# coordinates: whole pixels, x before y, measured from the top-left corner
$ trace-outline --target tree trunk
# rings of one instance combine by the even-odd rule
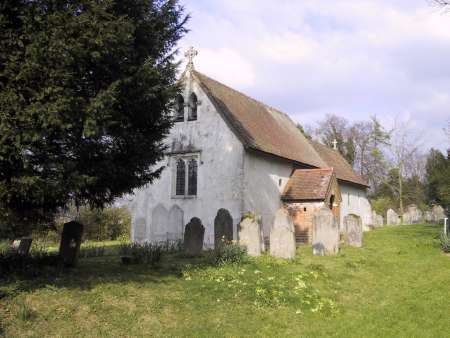
[[[403,212],[404,214],[403,205],[403,190],[402,179],[402,175],[401,164],[399,167],[399,171],[398,175],[399,179],[399,203],[400,213],[401,223],[403,223]]]

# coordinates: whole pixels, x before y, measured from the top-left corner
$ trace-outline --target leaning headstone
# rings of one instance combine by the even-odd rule
[[[31,246],[32,242],[32,238],[26,237],[27,238],[23,238],[16,240],[14,240],[11,246],[12,249],[18,254],[23,256],[27,256],[29,253]]]
[[[321,256],[337,254],[339,250],[339,230],[338,223],[331,210],[324,206],[318,211],[314,214],[313,219],[313,238],[312,240],[313,254]]]
[[[239,224],[238,229],[238,237],[240,246],[245,247],[249,256],[260,256],[264,246],[263,243],[263,238],[261,224],[256,220],[254,215],[246,215]]]
[[[363,234],[362,227],[362,220],[358,215],[350,214],[344,217],[344,226],[346,237],[347,244],[356,247],[362,247]]]
[[[282,208],[276,212],[274,222],[270,232],[270,254],[275,257],[287,259],[291,259],[295,257],[296,253],[295,232],[293,222],[287,210]]]
[[[233,240],[233,221],[232,217],[228,211],[228,210],[222,208],[218,210],[217,214],[214,220],[214,243],[216,250],[220,246],[225,242]]]
[[[432,210],[433,222],[438,223],[439,223],[445,219],[446,217],[444,209],[439,205],[434,205],[432,208]]]
[[[63,229],[59,251],[59,254],[65,267],[72,267],[76,265],[80,249],[83,231],[83,224],[73,221],[70,222],[65,223]]]
[[[205,230],[204,226],[202,224],[200,219],[194,216],[186,226],[184,234],[184,249],[188,255],[197,256],[201,254],[203,247],[204,236]]]
[[[395,226],[400,224],[400,219],[398,214],[392,209],[388,209],[386,217],[387,223],[387,225]]]

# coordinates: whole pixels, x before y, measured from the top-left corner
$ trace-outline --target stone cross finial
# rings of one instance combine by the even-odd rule
[[[198,55],[198,51],[196,50],[191,46],[186,50],[186,51],[184,55],[188,60],[188,62],[186,68],[189,69],[194,69],[193,58]]]
[[[334,139],[332,143],[333,145],[333,149],[336,150],[337,150],[337,143],[338,143],[336,139]]]

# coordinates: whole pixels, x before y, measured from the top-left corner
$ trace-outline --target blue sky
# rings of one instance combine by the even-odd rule
[[[187,27],[191,30],[179,45],[181,53],[191,44],[200,52],[194,61],[197,70],[289,114],[293,120],[313,126],[328,113],[333,113],[354,121],[364,120],[375,114],[389,128],[395,124],[408,126],[414,137],[421,140],[423,150],[433,147],[444,151],[450,144],[443,130],[450,119],[450,13],[444,13],[426,0],[191,0],[180,0],[192,17]]]

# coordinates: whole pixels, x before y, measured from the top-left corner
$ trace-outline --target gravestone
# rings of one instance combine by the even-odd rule
[[[239,243],[241,246],[246,248],[248,255],[253,256],[260,256],[263,249],[263,237],[261,225],[255,218],[253,214],[252,216],[247,216],[242,219],[238,227],[238,233]]]
[[[392,209],[388,209],[387,212],[387,225],[395,226],[400,224],[400,219],[398,214]]]
[[[32,242],[32,238],[26,237],[27,238],[23,238],[16,240],[14,240],[11,247],[16,253],[23,256],[27,256],[29,253],[31,246]]]
[[[276,212],[274,222],[270,232],[270,254],[275,257],[281,258],[290,259],[294,258],[296,254],[296,250],[295,233],[293,222],[287,210],[282,208]]]
[[[168,227],[168,240],[175,241],[177,241],[183,238],[184,215],[184,213],[182,209],[177,205],[173,205],[170,210],[169,212]]]
[[[446,217],[444,209],[439,205],[433,205],[431,213],[432,211],[433,222],[439,223],[445,219]]]
[[[59,251],[60,257],[65,267],[72,267],[76,265],[80,248],[82,238],[83,230],[83,224],[73,221],[65,223],[63,229]]]
[[[169,218],[168,212],[166,208],[162,204],[158,204],[152,211],[151,235],[151,240],[158,242],[167,241],[167,225]]]
[[[433,213],[430,211],[425,211],[424,214],[424,218],[425,222],[429,223],[433,223],[434,221]]]
[[[422,222],[423,220],[423,216],[422,211],[415,205],[413,204],[408,206],[407,211],[404,213],[403,218],[403,223],[406,224],[417,224]]]
[[[378,226],[381,227],[384,225],[384,219],[382,215],[376,215],[377,219],[377,221],[376,221]]]
[[[134,241],[138,243],[143,243],[146,239],[146,223],[145,218],[140,217],[135,220],[134,233]]]
[[[233,240],[233,220],[228,210],[222,208],[218,210],[218,211],[216,216],[214,220],[214,245],[216,249],[224,243],[224,241],[228,242]]]
[[[331,210],[328,207],[324,206],[321,209],[314,213],[313,218],[313,236],[312,240],[313,254],[321,256],[337,254],[339,250],[339,228],[338,223]]]
[[[186,226],[184,234],[184,249],[188,255],[196,256],[201,254],[203,247],[205,229],[202,224],[200,219],[194,216]]]
[[[375,210],[372,213],[372,221],[373,225],[375,228],[384,226],[383,225],[383,220],[382,216],[377,214]]]
[[[363,234],[362,227],[362,220],[358,215],[350,214],[344,217],[344,225],[346,241],[349,245],[356,247],[362,247]]]

